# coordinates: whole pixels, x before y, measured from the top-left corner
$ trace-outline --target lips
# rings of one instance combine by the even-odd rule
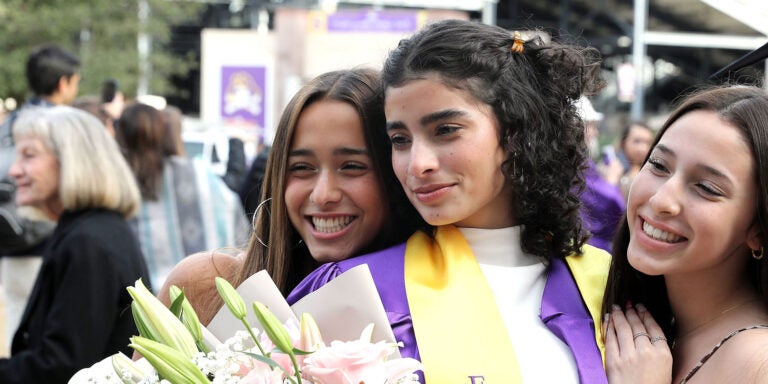
[[[449,192],[450,190],[455,184],[449,183],[443,183],[439,184],[432,184],[421,186],[417,188],[411,189],[417,199],[423,203],[428,203],[433,202],[439,199]]]

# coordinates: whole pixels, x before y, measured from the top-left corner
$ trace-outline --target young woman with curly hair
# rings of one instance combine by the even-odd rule
[[[584,93],[592,93],[600,87],[596,50],[544,42],[537,38],[526,41],[504,29],[466,21],[450,20],[433,24],[410,38],[401,41],[384,65],[383,78],[387,131],[391,141],[393,169],[411,203],[432,228],[412,235],[407,242],[380,252],[323,265],[300,284],[288,298],[291,303],[356,265],[368,264],[375,281],[403,355],[420,359],[425,366],[423,381],[431,383],[606,382],[595,325],[599,323],[601,298],[609,259],[608,254],[584,244],[588,234],[581,226],[578,194],[585,184],[581,170],[587,156],[583,124],[573,103]]]

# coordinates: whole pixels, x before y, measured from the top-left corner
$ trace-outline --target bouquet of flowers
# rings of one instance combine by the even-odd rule
[[[128,289],[133,299],[132,310],[140,335],[132,337],[130,346],[143,356],[143,361],[134,362],[122,354],[117,354],[75,375],[69,383],[149,384],[153,383],[192,384],[224,383],[241,384],[359,384],[395,384],[418,383],[418,377],[413,373],[422,367],[415,359],[403,358],[386,359],[398,349],[397,343],[372,342],[373,323],[365,328],[358,340],[324,343],[317,325],[310,314],[302,314],[300,322],[291,319],[285,324],[281,323],[268,308],[259,302],[254,302],[252,307],[263,330],[251,327],[246,320],[247,311],[245,301],[226,280],[217,277],[216,286],[229,311],[244,324],[246,331],[240,331],[215,348],[209,348],[204,341],[204,329],[182,291],[176,287],[171,287],[172,306],[167,308],[139,281]]]

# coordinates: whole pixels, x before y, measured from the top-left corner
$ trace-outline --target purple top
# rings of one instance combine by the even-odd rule
[[[624,199],[619,187],[609,183],[600,176],[594,163],[590,161],[589,168],[585,171],[586,187],[580,197],[583,204],[581,215],[584,226],[593,234],[587,244],[611,252],[611,243],[626,208]]]
[[[551,264],[549,275],[543,294],[541,310],[541,319],[552,332],[568,345],[573,353],[581,383],[607,383],[600,353],[595,340],[594,323],[582,299],[566,264],[563,260],[555,259]],[[404,274],[405,243],[378,252],[322,265],[308,276],[289,294],[287,301],[291,305],[309,293],[314,291],[344,272],[358,265],[368,264],[396,339],[405,345],[400,351],[402,356],[420,359],[406,294]]]

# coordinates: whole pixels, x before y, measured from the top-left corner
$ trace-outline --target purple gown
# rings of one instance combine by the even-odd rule
[[[552,332],[568,345],[573,353],[581,383],[607,383],[600,353],[595,341],[594,323],[582,300],[581,296],[565,262],[561,260],[554,260],[549,269],[549,275],[543,294],[541,310],[541,319]],[[309,293],[314,291],[344,272],[359,265],[368,264],[385,309],[396,340],[403,342],[404,347],[400,350],[402,357],[420,358],[407,299],[404,277],[404,260],[406,244],[401,244],[381,251],[336,262],[322,265],[308,276],[289,294],[287,301],[291,305]]]

